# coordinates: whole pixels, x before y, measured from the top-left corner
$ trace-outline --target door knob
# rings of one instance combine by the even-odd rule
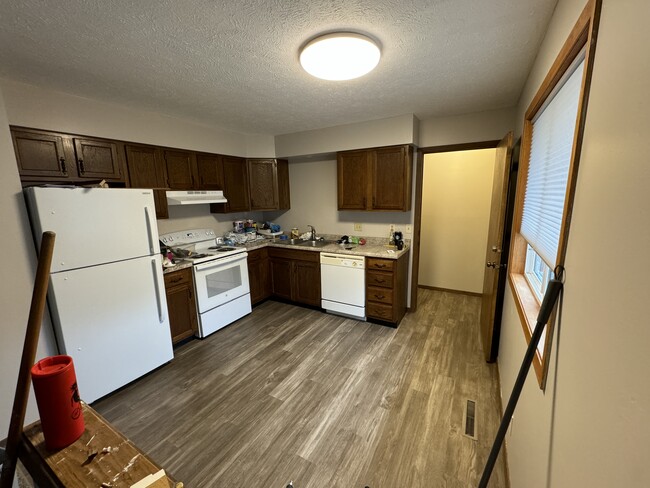
[[[496,263],[494,262],[489,262],[489,260],[486,264],[486,266],[490,268],[494,268],[496,265]]]
[[[503,252],[501,248],[499,248],[495,245],[493,245],[491,249],[492,251],[496,253],[500,253]]]

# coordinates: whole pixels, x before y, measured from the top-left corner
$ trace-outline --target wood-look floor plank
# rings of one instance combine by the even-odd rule
[[[397,330],[272,301],[261,304],[250,315],[203,340],[190,341],[176,349],[174,361],[93,405],[97,410],[187,487],[219,487],[234,486],[282,488],[292,479],[296,488],[388,488],[461,487],[476,486],[500,419],[497,368],[483,362],[478,327],[480,298],[432,290],[420,290],[418,312],[406,315]],[[463,416],[466,399],[477,401],[477,440],[462,435]],[[490,483],[491,488],[508,487],[504,459],[500,457]]]

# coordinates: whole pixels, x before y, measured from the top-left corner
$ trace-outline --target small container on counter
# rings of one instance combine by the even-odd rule
[[[299,229],[294,227],[294,228],[291,229],[291,238],[293,239],[297,239],[301,236],[300,235]]]
[[[244,222],[243,220],[233,221],[233,232],[236,233],[243,233],[245,228],[244,226]]]

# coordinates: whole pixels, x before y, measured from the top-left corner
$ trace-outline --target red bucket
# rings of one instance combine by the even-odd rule
[[[61,449],[71,444],[81,436],[85,427],[72,357],[64,355],[43,358],[30,369],[46,447],[51,450]]]

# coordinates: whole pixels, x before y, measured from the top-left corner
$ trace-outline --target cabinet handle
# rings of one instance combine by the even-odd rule
[[[387,281],[383,279],[375,279],[375,282],[378,283],[384,283]]]
[[[83,159],[79,159],[78,161],[78,165],[80,174],[84,174],[85,172],[85,168],[84,164]]]
[[[169,280],[171,283],[176,283],[181,281],[184,279],[181,277],[177,277],[179,278],[176,278]]]
[[[375,298],[380,299],[380,300],[385,298],[385,296],[383,295],[379,295],[375,294],[375,296],[374,294]]]
[[[60,168],[62,173],[66,175],[67,171],[65,159],[64,157],[60,157],[59,162],[60,160]]]
[[[387,266],[384,264],[377,264],[377,263],[373,265],[377,268],[384,268]]]

